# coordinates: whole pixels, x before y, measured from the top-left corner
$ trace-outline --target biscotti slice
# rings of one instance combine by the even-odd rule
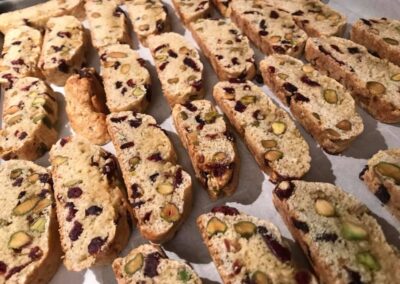
[[[1,194],[0,205],[2,209],[0,213],[0,283],[10,283],[29,284],[48,283],[55,273],[61,261],[62,252],[59,241],[58,228],[52,192],[52,179],[47,170],[29,161],[12,160],[0,164],[0,174]]]
[[[269,222],[240,212],[235,208],[227,206],[214,207],[211,212],[200,215],[197,219],[197,224],[204,242],[207,247],[215,265],[224,283],[269,283],[273,284],[278,283],[295,284],[305,283],[317,283],[313,276],[306,271],[300,271],[294,268],[291,258],[291,253],[287,245],[284,241],[277,227]]]
[[[238,28],[228,19],[221,19],[217,20],[211,19],[200,19],[195,22],[190,23],[190,27],[193,36],[205,55],[209,60],[220,80],[225,80],[234,78],[251,79],[255,76],[255,66],[254,53],[250,46],[248,38],[242,35]]]
[[[400,78],[400,67],[371,55],[365,47],[346,39],[335,37],[322,37],[320,38],[309,38],[306,44],[305,54],[307,59],[320,70],[327,72],[329,76],[342,83],[352,94],[355,100],[368,112],[376,119],[382,122],[389,123],[393,123],[400,122],[400,102],[399,98]]]
[[[57,141],[57,132],[55,125],[58,115],[58,107],[54,93],[48,85],[39,79],[32,77],[25,77],[19,79],[14,82],[12,87],[7,90],[4,94],[2,129],[0,131],[0,155],[2,159],[17,159],[34,160],[42,156]]]
[[[71,126],[74,132],[84,137],[94,144],[103,145],[110,141],[110,137],[108,133],[106,122],[106,115],[108,111],[105,102],[105,93],[102,84],[101,79],[93,68],[84,68],[78,72],[80,74],[73,75],[66,81],[65,88],[66,112]]]
[[[202,282],[198,275],[196,273],[189,265],[182,261],[173,260],[168,258],[162,248],[153,244],[144,244],[130,251],[128,255],[124,257],[116,259],[113,263],[112,267],[118,284],[153,283],[158,284],[170,283],[177,284],[183,283],[188,284],[201,284]]]
[[[102,76],[107,100],[107,106],[111,112],[117,112],[126,110],[143,111],[147,106],[150,100],[150,75],[148,71],[144,66],[144,60],[141,59],[136,51],[133,50],[127,45],[116,44],[105,47],[100,50],[101,76]]]
[[[217,103],[241,136],[261,169],[268,174],[272,182],[276,182],[286,179],[296,179],[300,178],[306,174],[310,168],[310,163],[311,159],[308,145],[293,122],[288,114],[282,109],[276,106],[261,89],[248,80],[247,82],[221,82],[215,85],[213,95]]]
[[[213,3],[215,7],[220,13],[222,15],[225,17],[229,17],[231,14],[231,6],[232,0],[212,0]]]
[[[386,205],[388,209],[392,212],[394,216],[400,219],[400,148],[392,148],[394,149],[382,150],[380,151],[369,160],[367,165],[360,174],[360,178],[364,181],[370,190],[382,203]]]
[[[130,38],[128,30],[126,15],[118,5],[119,1],[117,0],[86,0],[85,6],[86,14],[89,23],[92,45],[97,49],[112,44],[130,44]]]
[[[206,100],[196,100],[183,105],[177,104],[173,107],[172,115],[173,121],[180,138],[190,157],[196,176],[207,191],[210,198],[214,200],[220,197],[232,195],[236,189],[238,181],[240,162],[233,136],[228,130],[224,118],[217,111],[210,101]]]
[[[174,6],[179,16],[184,23],[184,24],[188,24],[190,22],[195,21],[200,18],[206,18],[209,16],[210,12],[210,5],[209,0],[172,0]]]
[[[147,40],[149,36],[154,35],[160,34],[170,30],[170,25],[167,10],[163,3],[159,0],[133,0],[129,1],[124,1],[127,8],[128,14],[133,26],[133,28],[138,38],[143,45],[147,47]]]
[[[298,57],[302,54],[307,38],[306,33],[297,26],[293,20],[291,15],[285,11],[276,9],[276,7],[264,0],[234,0],[231,5],[231,18],[238,26],[263,53],[268,54],[278,53],[279,54],[287,54]]]
[[[322,183],[298,181],[284,181],[279,184],[273,192],[273,202],[293,236],[301,246],[304,252],[308,257],[321,283],[336,283],[340,284],[353,283],[400,283],[400,275],[397,271],[400,266],[400,258],[396,249],[387,243],[381,228],[366,206],[340,188],[328,183]]]
[[[265,58],[260,64],[260,68],[266,85],[268,86],[275,92],[282,102],[290,107],[292,113],[308,132],[312,135],[325,151],[329,153],[339,153],[345,150],[355,138],[361,134],[363,130],[363,123],[361,118],[355,110],[355,103],[349,92],[340,84],[335,80],[324,75],[315,70],[309,65],[305,65],[299,60],[286,55],[273,55]]]
[[[50,159],[54,184],[54,192],[56,200],[57,216],[60,226],[61,243],[65,254],[64,264],[68,270],[79,271],[93,266],[109,264],[125,246],[129,240],[131,229],[131,217],[128,205],[123,196],[123,187],[115,157],[98,146],[90,144],[86,139],[78,136],[61,138],[52,148],[50,152]]]
[[[361,19],[353,24],[351,32],[351,40],[366,47],[370,51],[378,55],[379,57],[387,59],[395,64],[400,65],[400,21],[398,20],[383,18],[374,18],[372,19]]]
[[[144,114],[129,112],[111,113],[107,118],[108,127],[124,177],[125,183],[128,190],[128,197],[138,223],[138,227],[143,237],[153,242],[161,243],[171,239],[190,211],[192,200],[192,182],[189,174],[182,170],[181,166],[176,164],[176,154],[173,146],[168,137],[158,125],[153,117]]]
[[[204,92],[202,80],[203,65],[200,60],[200,57],[197,51],[192,45],[188,43],[184,37],[176,33],[165,33],[161,35],[151,37],[148,41],[149,47],[156,65],[158,76],[161,82],[163,93],[171,107],[177,103],[183,104],[194,99],[200,99],[204,97]]]

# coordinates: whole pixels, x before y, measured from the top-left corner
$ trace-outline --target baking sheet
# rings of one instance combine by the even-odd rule
[[[261,172],[239,136],[235,133],[238,148],[241,161],[241,165],[238,189],[233,196],[221,199],[215,202],[210,201],[205,191],[196,180],[188,156],[181,143],[172,124],[171,111],[162,93],[152,58],[148,49],[140,45],[133,35],[134,48],[138,50],[142,58],[146,60],[152,79],[152,89],[153,97],[151,105],[146,112],[154,116],[159,124],[167,131],[177,151],[179,158],[179,162],[192,176],[194,193],[193,208],[189,217],[173,239],[163,246],[170,258],[185,260],[189,262],[201,277],[204,283],[221,283],[221,280],[202,241],[195,222],[196,217],[201,214],[210,211],[212,207],[223,204],[231,205],[246,213],[268,220],[277,225],[290,245],[292,250],[295,262],[304,267],[308,266],[305,256],[294,242],[292,238],[272,204],[271,193],[274,185],[268,181],[268,177]],[[400,223],[383,208],[380,203],[358,178],[358,174],[363,168],[369,158],[379,150],[394,147],[400,147],[400,125],[390,125],[379,123],[358,107],[359,112],[363,119],[365,127],[364,133],[340,156],[335,156],[327,154],[317,146],[316,142],[298,125],[301,132],[309,144],[312,158],[311,169],[304,179],[308,181],[317,181],[334,183],[356,196],[368,206],[376,216],[383,229],[390,243],[400,249]],[[328,2],[334,8],[346,15],[350,24],[360,17],[377,17],[400,18],[400,0],[333,0]],[[52,280],[51,284],[72,283],[116,283],[111,267],[99,267],[80,272],[68,272],[64,266],[60,266],[59,270]],[[205,67],[204,76],[206,92],[206,98],[212,100],[212,88],[217,81],[216,75],[208,62],[200,51],[202,61]],[[183,35],[197,47],[189,32],[182,25],[174,11],[171,1],[167,0],[166,4],[172,24],[172,30]],[[60,137],[72,134],[65,113],[65,100],[61,94],[59,100],[61,113],[59,125]],[[132,248],[146,242],[134,228],[129,244],[120,255],[125,256]],[[99,62],[95,51],[91,49],[89,63],[98,69]],[[36,162],[44,166],[49,166],[48,159],[48,153]],[[264,92],[280,105],[279,100],[264,86]],[[257,63],[264,57],[255,47]],[[109,144],[104,147],[114,153],[113,145]],[[63,89],[52,85],[53,89],[58,92],[63,93]],[[213,17],[220,17],[214,11]]]

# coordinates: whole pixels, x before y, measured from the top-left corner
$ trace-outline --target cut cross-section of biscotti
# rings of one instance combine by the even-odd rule
[[[376,220],[370,213],[368,208],[351,195],[347,193],[340,188],[328,183],[322,183],[298,181],[284,181],[277,186],[273,193],[273,202],[293,236],[297,240],[308,257],[317,275],[322,283],[400,283],[400,275],[397,270],[400,265],[400,260],[397,250],[388,244],[380,226]]]
[[[212,0],[213,3],[215,7],[220,13],[222,15],[225,17],[229,17],[231,13],[231,6],[232,0]]]
[[[353,24],[351,32],[351,40],[366,47],[370,51],[378,55],[379,57],[387,59],[395,64],[400,65],[400,21],[398,20],[383,18],[374,18],[372,19],[361,19]]]
[[[123,195],[123,183],[120,177],[115,157],[98,146],[90,144],[86,139],[78,136],[61,138],[52,148],[50,152],[50,158],[54,183],[54,192],[56,201],[57,215],[60,227],[61,244],[65,254],[64,264],[68,270],[79,271],[93,266],[109,264],[125,246],[129,240],[131,228],[131,216],[130,209]]]
[[[133,26],[133,28],[138,38],[143,45],[147,47],[147,40],[149,36],[154,35],[160,34],[170,30],[170,24],[166,7],[164,5],[161,0],[131,0],[127,1],[125,0],[125,4],[127,8],[128,14]]]
[[[394,216],[400,219],[400,148],[392,148],[394,149],[382,150],[380,151],[369,160],[367,165],[360,174],[360,178],[365,182],[369,189],[382,203],[386,205],[388,209],[392,212]]]
[[[255,68],[254,53],[250,46],[248,38],[242,34],[236,26],[229,19],[221,19],[217,20],[211,19],[200,19],[195,22],[190,23],[190,28],[194,38],[210,62],[220,80],[225,80],[234,78],[251,79],[255,76]]]
[[[173,146],[167,135],[157,124],[155,119],[149,115],[130,112],[111,113],[107,118],[107,124],[123,174],[128,193],[128,197],[138,223],[138,227],[143,237],[153,242],[161,243],[171,239],[190,211],[192,200],[192,182],[189,174],[182,170],[180,166],[176,164],[176,154]]]
[[[400,67],[389,62],[378,58],[370,54],[365,47],[346,39],[335,37],[322,37],[318,38],[309,38],[306,44],[305,52],[307,60],[317,67],[320,70],[327,72],[329,76],[342,83],[350,91],[357,102],[376,119],[382,122],[391,123],[400,122],[400,101],[398,92],[400,87]]]
[[[130,38],[128,30],[126,15],[118,5],[119,1],[117,0],[86,0],[85,5],[86,16],[89,22],[92,45],[97,49],[112,44],[130,44]]]
[[[233,136],[228,130],[224,118],[217,111],[210,101],[204,100],[196,100],[183,105],[177,104],[173,107],[172,116],[174,123],[176,129],[184,146],[188,152],[197,178],[206,189],[210,198],[214,200],[224,195],[229,196],[235,191],[238,182],[239,170],[239,158]]]
[[[308,271],[300,271],[295,268],[291,260],[291,253],[287,245],[284,241],[277,227],[269,222],[240,212],[236,208],[225,206],[212,208],[212,212],[200,215],[197,219],[197,224],[205,244],[224,283],[284,283],[288,284],[313,283],[317,283],[314,277]]]
[[[110,138],[108,132],[106,122],[106,115],[108,111],[105,102],[105,93],[100,79],[94,68],[84,68],[79,71],[79,74],[73,75],[66,81],[65,88],[66,112],[72,129],[78,134],[86,138],[92,143],[102,145],[109,142]]]
[[[277,9],[275,6],[263,0],[234,0],[231,5],[231,18],[238,26],[264,54],[270,54],[274,53],[283,54],[287,54],[298,57],[302,54],[307,38],[306,33],[295,24],[290,14],[285,11]]]
[[[48,85],[39,79],[32,77],[25,77],[16,80],[13,84],[4,94],[2,129],[0,131],[0,155],[3,160],[16,159],[35,160],[44,154],[57,141],[57,130],[55,129],[58,113],[58,107],[54,93]]]
[[[310,168],[310,157],[308,145],[287,113],[275,105],[262,90],[250,81],[244,82],[233,82],[221,82],[215,85],[213,95],[218,105],[227,116],[238,132],[243,138],[248,148],[255,158],[261,169],[270,176],[271,181],[276,182],[285,179],[295,179],[300,178],[306,174]]]
[[[73,16],[64,16],[60,17],[52,18],[46,23],[46,32],[44,37],[41,55],[39,62],[39,65],[43,74],[46,78],[46,80],[57,85],[63,86],[70,75],[76,72],[84,62],[85,48],[85,41],[86,41],[83,27],[79,20]]]
[[[203,65],[200,60],[200,57],[196,49],[188,43],[184,37],[176,33],[165,33],[161,35],[151,37],[148,41],[149,47],[156,65],[159,78],[161,82],[164,95],[171,107],[177,103],[183,104],[194,99],[200,99],[204,97],[204,92],[202,79]]]
[[[187,24],[200,18],[206,18],[209,16],[210,12],[210,5],[209,0],[172,0],[174,6],[179,16],[185,24]]]
[[[168,258],[162,248],[153,244],[144,244],[130,251],[128,255],[124,257],[116,259],[113,263],[112,267],[118,284],[150,283],[159,284],[169,283],[178,284],[201,284],[202,282],[198,275],[196,273],[189,265],[182,261],[173,260]]]
[[[10,283],[29,284],[48,283],[55,273],[61,261],[62,252],[60,247],[58,229],[52,192],[52,179],[47,170],[29,161],[12,160],[0,164],[0,174],[1,194],[0,205],[2,209],[0,213],[0,283]]]
[[[321,74],[309,65],[305,65],[299,60],[286,55],[272,55],[261,61],[260,68],[265,82],[277,95],[283,103],[289,106],[294,116],[328,153],[339,153],[346,149],[354,139],[362,133],[363,129],[363,123],[361,118],[357,113],[355,109],[355,103],[350,93],[339,83],[333,79]]]
[[[100,51],[101,75],[103,79],[107,102],[107,106],[111,112],[116,112],[128,110],[143,111],[147,106],[150,100],[150,87],[151,81],[149,72],[144,66],[144,60],[141,59],[136,51],[132,50],[128,45],[115,44],[104,47]]]

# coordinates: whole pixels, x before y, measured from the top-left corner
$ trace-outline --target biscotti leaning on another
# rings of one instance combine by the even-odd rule
[[[276,7],[264,0],[234,0],[231,5],[231,18],[238,26],[263,53],[268,54],[278,53],[279,54],[288,54],[292,56],[299,57],[303,52],[307,37],[306,33],[297,26],[293,20],[291,15],[285,11],[277,9]]]
[[[291,258],[291,253],[288,247],[276,226],[264,220],[240,212],[235,208],[226,206],[214,207],[211,212],[200,215],[197,219],[197,224],[205,244],[224,283],[271,283],[300,284],[317,283],[314,277],[308,271],[300,271],[294,267]]]
[[[231,6],[232,0],[212,0],[213,4],[217,10],[218,10],[221,15],[225,17],[229,17],[231,14]]]
[[[351,95],[343,86],[333,79],[321,74],[309,65],[305,65],[299,60],[286,55],[272,55],[261,61],[260,68],[266,85],[274,91],[282,102],[290,107],[292,113],[308,132],[312,135],[325,151],[329,153],[339,153],[345,150],[355,138],[361,134],[363,130],[363,123],[361,118],[356,111],[354,100]]]
[[[57,141],[57,131],[55,126],[58,116],[58,107],[55,95],[49,86],[39,79],[32,77],[26,77],[18,79],[14,82],[12,87],[7,90],[4,94],[2,129],[0,131],[0,157],[5,160],[12,159],[17,159],[34,160],[42,156]]]
[[[202,282],[198,275],[196,273],[189,265],[182,261],[174,260],[168,258],[162,248],[153,244],[144,244],[130,251],[128,255],[124,257],[116,259],[113,263],[112,267],[118,283],[119,284],[151,283],[158,284],[170,283],[177,284],[183,283],[188,284],[201,284]]]
[[[298,179],[302,177],[309,171],[311,158],[308,145],[293,122],[288,114],[282,109],[276,106],[261,89],[251,82],[241,82],[221,82],[215,85],[213,95],[217,103],[229,119],[231,123],[243,138],[248,148],[253,155],[261,169],[268,174],[272,182],[276,182],[286,179]]]
[[[133,208],[134,214],[137,220],[137,225],[143,237],[153,242],[161,243],[171,239],[189,213],[192,202],[192,182],[189,174],[182,170],[181,166],[176,164],[177,157],[173,146],[167,135],[157,124],[155,119],[148,115],[130,112],[111,113],[107,118],[108,129],[112,139],[123,174],[128,193],[129,202]]]
[[[101,70],[108,107],[111,112],[116,112],[130,110],[141,112],[146,108],[150,100],[150,87],[151,81],[149,72],[144,66],[145,61],[139,57],[138,53],[130,48],[129,45],[114,44],[105,47],[99,50],[100,58]]]
[[[209,60],[220,80],[224,80],[236,78],[247,79],[252,79],[255,75],[255,66],[254,53],[250,46],[249,41],[230,20],[226,19],[212,20],[214,19],[200,19],[189,24],[190,29],[194,38],[202,50],[204,54]]]
[[[171,107],[177,103],[183,104],[194,99],[202,99],[204,96],[204,91],[202,78],[203,66],[197,51],[184,37],[176,33],[165,33],[158,36],[152,36],[148,41],[149,47],[156,65],[158,76],[161,82],[163,93]]]
[[[220,197],[232,195],[236,189],[238,181],[240,165],[240,161],[233,135],[228,130],[223,116],[219,114],[210,101],[206,100],[196,100],[183,105],[177,104],[173,107],[172,115],[173,121],[180,138],[190,157],[196,176],[207,191],[210,198],[214,200]]]
[[[65,88],[66,112],[72,129],[78,134],[84,137],[94,144],[102,145],[107,143],[110,139],[107,128],[106,121],[106,115],[108,111],[105,102],[105,93],[102,84],[101,79],[94,69],[95,68],[84,68],[79,71],[79,74],[73,75],[66,81]]]
[[[352,196],[341,189],[329,183],[322,183],[298,181],[284,181],[279,184],[273,192],[273,202],[291,233],[308,257],[321,283],[336,283],[340,284],[353,283],[400,283],[400,275],[397,270],[400,265],[399,253],[395,248],[388,244],[381,228],[366,206],[361,203]]]
[[[365,47],[346,39],[335,37],[323,37],[319,38],[309,38],[306,44],[305,54],[308,61],[315,65],[317,69],[327,72],[329,76],[340,82],[349,90],[356,101],[377,120],[387,123],[395,123],[400,122],[400,101],[398,92],[400,87],[400,67],[389,62],[378,58],[370,54]]]
[[[0,215],[0,233],[1,237],[0,246],[0,283],[6,283],[33,284],[48,283],[57,270],[60,263],[62,254],[52,192],[52,178],[46,169],[28,161],[13,160],[5,162],[0,165],[0,180],[2,197],[0,201],[1,210]]]
[[[381,58],[387,59],[395,64],[400,65],[400,21],[398,20],[383,18],[374,18],[372,19],[361,19],[354,23],[350,35],[351,40],[366,47],[371,52],[378,55]]]
[[[367,165],[360,174],[360,179],[363,180],[370,190],[392,213],[396,217],[400,220],[400,148],[392,148],[394,149],[382,150],[380,151],[369,160]]]
[[[209,0],[172,0],[172,2],[174,6],[176,11],[183,22],[185,24],[187,24],[200,18],[205,18],[209,17],[210,13],[210,4]]]
[[[64,264],[68,270],[79,271],[93,266],[110,264],[125,246],[129,240],[132,222],[130,209],[123,195],[123,183],[120,177],[115,157],[98,146],[90,144],[87,140],[78,136],[61,138],[52,148],[50,152],[50,159],[54,184],[54,192],[56,201],[57,215],[60,227],[61,244],[65,254]]]

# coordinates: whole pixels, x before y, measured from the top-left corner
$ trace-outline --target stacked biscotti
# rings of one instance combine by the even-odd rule
[[[184,24],[187,24],[200,18],[205,18],[209,17],[210,11],[210,4],[209,0],[172,0],[174,6],[176,10],[176,11]]]
[[[0,205],[2,209],[0,213],[0,283],[18,283],[25,284],[49,282],[55,273],[61,261],[62,252],[59,242],[58,228],[52,193],[52,180],[48,170],[28,161],[11,160],[0,164],[0,174],[1,194]]]
[[[34,160],[42,156],[57,140],[57,132],[55,125],[58,115],[58,108],[55,95],[49,86],[39,79],[32,77],[25,77],[16,80],[8,90],[4,94],[2,129],[0,131],[0,155],[2,159],[17,159]]]
[[[161,247],[153,244],[144,244],[134,249],[125,257],[116,259],[113,263],[113,268],[118,284],[133,283],[156,283],[154,284],[172,283],[181,284],[179,283],[192,284],[201,284],[202,282],[200,278],[190,266],[184,262],[168,259]]]
[[[290,107],[291,111],[296,118],[310,134],[314,137],[324,150],[330,153],[339,153],[346,149],[354,139],[362,133],[363,129],[363,123],[361,118],[355,110],[355,103],[352,97],[341,84],[333,79],[321,74],[309,65],[305,65],[301,61],[286,55],[272,55],[261,61],[260,68],[263,75],[264,81],[277,95],[282,102]]]
[[[394,149],[382,150],[377,153],[369,160],[367,165],[360,174],[360,178],[365,182],[369,189],[382,203],[386,205],[388,209],[392,212],[394,216],[400,219],[400,148],[392,148]]]
[[[50,152],[50,159],[54,184],[54,193],[56,200],[57,216],[60,226],[61,245],[65,254],[64,264],[68,270],[79,271],[93,266],[109,264],[120,252],[125,246],[129,240],[132,222],[129,208],[123,195],[123,185],[119,174],[118,167],[115,157],[98,146],[90,144],[86,139],[77,136],[60,139],[52,148]]]
[[[138,227],[143,237],[153,242],[162,243],[171,238],[186,218],[191,208],[192,196],[191,179],[189,174],[182,170],[181,166],[176,164],[177,157],[173,146],[166,134],[157,124],[154,118],[145,114],[129,112],[111,113],[107,118],[107,123],[110,135],[112,139],[123,174],[128,193],[128,197],[136,218]]]
[[[306,59],[316,66],[317,69],[327,72],[329,76],[342,83],[345,87],[349,89],[356,101],[377,120],[387,123],[395,123],[400,121],[400,102],[398,92],[400,85],[400,67],[371,55],[365,47],[346,39],[335,37],[321,37],[319,38],[310,38],[307,42],[305,51]]]
[[[400,262],[398,251],[387,242],[381,228],[376,220],[370,213],[366,206],[361,203],[352,196],[332,184],[300,181],[284,181],[277,186],[273,193],[273,201],[278,211],[281,215],[293,236],[301,246],[304,252],[308,257],[316,273],[322,283],[400,283],[400,276],[398,269]]]
[[[200,60],[200,57],[196,49],[188,43],[184,37],[176,33],[164,33],[164,34],[152,37],[148,39],[148,45],[156,65],[158,76],[161,82],[163,93],[171,107],[178,103],[183,104],[195,99],[203,99],[204,93],[202,78],[203,66]]]
[[[239,212],[236,208],[225,206],[212,208],[212,212],[200,215],[197,219],[197,224],[204,242],[208,249],[211,256],[224,283],[311,283],[317,283],[313,276],[306,271],[300,271],[295,268],[291,260],[291,253],[284,241],[277,227],[267,221]]]
[[[261,169],[270,176],[271,181],[276,182],[285,179],[296,179],[300,178],[306,174],[310,168],[310,157],[308,145],[293,122],[290,117],[284,110],[277,107],[259,87],[249,81],[242,82],[238,81],[227,81],[215,84],[213,95],[217,103],[229,119],[232,124],[243,138],[248,148],[253,155]]]
[[[196,176],[207,191],[211,199],[214,200],[224,195],[228,196],[233,194],[236,189],[238,181],[240,162],[233,136],[228,130],[225,122],[222,116],[217,111],[210,101],[204,100],[196,100],[182,105],[177,103],[172,110],[172,116],[175,127],[185,148],[188,151]]]

